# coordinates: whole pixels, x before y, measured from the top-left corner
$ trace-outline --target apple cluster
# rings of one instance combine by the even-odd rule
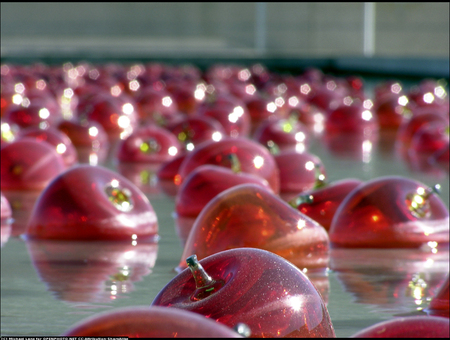
[[[399,81],[382,81],[370,92],[359,76],[338,77],[312,67],[297,74],[277,74],[259,63],[248,66],[215,64],[204,70],[192,65],[171,65],[163,63],[67,63],[58,66],[35,63],[30,65],[2,64],[1,69],[1,194],[2,247],[10,236],[24,236],[38,269],[49,255],[67,262],[82,257],[109,259],[102,264],[104,272],[92,271],[103,282],[109,267],[117,267],[111,286],[126,291],[126,282],[139,280],[155,263],[159,234],[158,216],[150,201],[151,195],[162,192],[173,198],[176,228],[184,249],[175,278],[166,284],[150,306],[134,306],[96,315],[67,330],[65,336],[218,337],[335,337],[334,329],[327,308],[327,297],[320,285],[330,266],[332,248],[418,249],[426,245],[434,249],[449,243],[449,209],[439,197],[439,184],[431,188],[413,179],[399,176],[377,177],[367,181],[349,177],[330,182],[323,161],[309,150],[312,143],[319,142],[331,152],[357,157],[366,163],[377,144],[397,154],[414,170],[441,174],[449,171],[449,101],[445,83],[429,78],[407,89]],[[437,331],[448,325],[448,279],[428,308],[429,316],[388,322],[359,333],[354,336],[372,336],[383,326],[387,337],[403,334],[443,335]],[[131,278],[128,261],[119,254],[131,254],[139,247],[145,256]],[[66,301],[81,299],[67,288],[58,292]],[[40,272],[51,281],[50,267]],[[77,279],[75,272],[69,274],[74,285]],[[82,299],[97,299],[100,293]]]

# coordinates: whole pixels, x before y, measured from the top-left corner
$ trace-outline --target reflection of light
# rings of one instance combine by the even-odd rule
[[[48,109],[47,108],[43,108],[39,110],[39,117],[43,119],[47,119],[50,115],[50,113]]]
[[[368,140],[364,140],[362,144],[362,149],[363,153],[370,153],[372,150],[372,142]]]
[[[348,96],[344,98],[343,101],[344,105],[349,106],[353,103],[353,99],[349,96]]]
[[[402,96],[398,98],[398,104],[403,106],[407,105],[408,101],[408,100],[407,96]]]
[[[205,90],[201,89],[202,88],[197,88],[194,92],[194,97],[198,100],[203,100],[205,96]]]
[[[311,92],[311,88],[308,84],[304,84],[300,86],[300,89],[301,93],[306,95],[310,93]]]
[[[59,143],[56,147],[56,149],[57,153],[62,154],[66,151],[67,148],[66,148],[65,144],[61,143]]]
[[[275,103],[278,107],[282,107],[285,103],[284,99],[282,97],[278,97],[275,99]]]
[[[162,98],[162,103],[165,107],[169,107],[171,106],[173,102],[171,98],[168,96]]]
[[[256,91],[256,89],[254,85],[250,84],[249,86],[248,84],[245,88],[245,92],[248,94],[253,95]]]
[[[168,153],[169,155],[174,156],[178,153],[178,151],[177,147],[173,146],[171,146],[170,148],[169,146]]]
[[[446,92],[443,86],[437,86],[434,90],[434,94],[438,97],[442,99],[446,97]]]
[[[112,87],[110,92],[112,96],[117,97],[121,94],[122,90],[121,89],[118,85],[116,85]]]
[[[255,168],[259,169],[263,166],[264,162],[264,161],[263,157],[259,156],[256,156],[253,161]]]
[[[40,90],[44,90],[46,86],[46,82],[44,80],[40,79],[41,80],[36,81],[36,88]]]
[[[291,307],[294,311],[300,311],[302,307],[303,304],[302,301],[303,300],[302,297],[298,296],[291,296],[288,302]]]
[[[66,88],[64,91],[64,97],[69,98],[69,99],[72,98],[73,94],[74,96],[74,91],[70,88]]]
[[[333,81],[328,81],[326,84],[326,88],[331,91],[334,91],[335,90],[337,86],[335,82]]]
[[[435,97],[434,96],[432,93],[428,92],[429,93],[424,94],[423,98],[424,102],[428,103],[429,104],[433,102]]]
[[[295,151],[298,153],[303,153],[306,149],[306,147],[304,143],[296,143],[295,147]]]
[[[93,152],[94,153],[90,153],[89,158],[89,164],[92,165],[97,165],[98,163],[98,156],[97,154]]]
[[[249,70],[248,69],[245,69],[241,70],[238,74],[238,79],[242,81],[246,81],[250,78],[251,74]]]
[[[228,115],[229,122],[236,123],[240,117],[244,114],[244,109],[240,106],[236,106],[233,111],[233,112]]]
[[[301,219],[300,219],[297,224],[297,228],[300,230],[304,228],[306,225],[306,224],[305,220]]]
[[[136,91],[140,88],[140,84],[139,81],[135,80],[133,80],[129,82],[129,89],[132,91]]]
[[[97,69],[93,69],[88,72],[88,74],[89,78],[93,80],[96,80],[99,76],[100,74],[98,70]]]
[[[123,128],[127,128],[126,127],[130,126],[130,119],[126,116],[120,116],[117,121],[119,127]]]
[[[111,182],[111,185],[113,188],[117,188],[119,185],[119,183],[117,179],[113,179]]]
[[[18,94],[14,94],[12,97],[12,102],[17,105],[20,105],[22,103],[23,99],[22,95]]]
[[[425,193],[425,189],[422,187],[418,187],[417,190],[416,189],[418,195],[424,195]]]
[[[137,235],[135,234],[134,234],[130,237],[134,240],[136,240],[137,239]]]
[[[267,111],[272,112],[272,113],[276,111],[277,107],[277,105],[273,102],[271,102],[267,104]]]
[[[368,110],[370,110],[373,106],[374,105],[372,101],[373,100],[368,99],[366,100],[364,100],[363,105],[364,108]]]
[[[373,117],[371,112],[367,110],[363,111],[361,116],[363,120],[368,121],[370,121],[372,118]]]
[[[401,93],[399,92],[403,89],[402,88],[399,83],[394,83],[396,84],[392,84],[391,87],[391,92],[395,93],[396,94]]]
[[[30,106],[31,103],[29,99],[27,98],[23,98],[22,102],[21,103],[20,102],[21,106],[26,107],[26,108]]]
[[[21,83],[17,83],[16,85],[15,83],[14,89],[16,93],[22,94],[24,92],[25,88],[25,86]]]
[[[288,99],[288,104],[293,107],[297,106],[299,103],[299,99],[295,96],[293,96]]]
[[[190,151],[194,150],[195,147],[193,143],[190,143],[186,144],[186,148],[189,152]]]
[[[128,115],[133,113],[134,112],[134,108],[132,104],[131,103],[127,103],[122,106],[122,110],[125,114],[129,114]]]
[[[99,132],[97,127],[93,126],[94,127],[90,127],[88,131],[89,135],[93,137],[97,136],[98,135],[98,131]]]
[[[221,140],[222,138],[222,134],[219,132],[217,131],[213,133],[212,136],[212,140],[216,141],[216,142]]]
[[[377,222],[379,220],[379,216],[377,215],[372,215],[371,217],[374,222]]]
[[[315,164],[311,161],[309,161],[305,163],[305,168],[309,171],[313,170],[314,168],[315,170]]]
[[[302,132],[297,132],[295,135],[295,140],[298,142],[302,142],[306,139],[306,135]]]

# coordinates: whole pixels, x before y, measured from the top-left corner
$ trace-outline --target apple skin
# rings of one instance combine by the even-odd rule
[[[328,231],[330,228],[333,217],[340,204],[349,193],[358,186],[364,182],[358,179],[344,179],[342,180],[336,181],[326,185],[323,187],[306,191],[301,194],[303,196],[312,196],[314,200],[310,203],[302,203],[297,206],[297,209],[302,213],[316,221]]]
[[[201,259],[219,251],[235,248],[248,247],[263,249],[270,251],[284,258],[309,274],[314,272],[320,275],[327,269],[329,261],[329,239],[326,230],[315,221],[293,208],[271,191],[259,185],[247,183],[234,186],[220,193],[208,202],[196,219],[190,232],[177,270],[186,268],[185,258],[195,253]]]
[[[449,338],[449,319],[440,317],[424,316],[411,316],[409,317],[400,317],[378,323],[360,331],[351,336],[354,338],[442,338]]]
[[[438,290],[435,295],[432,299],[429,305],[426,309],[426,312],[430,315],[437,316],[441,316],[449,318],[449,275],[448,273],[445,280]]]
[[[204,164],[200,166],[190,173],[183,182],[178,190],[175,202],[175,210],[178,216],[189,217],[194,217],[198,216],[207,203],[218,194],[229,188],[240,184],[249,183],[254,183],[262,186],[271,191],[271,188],[266,180],[258,176],[241,172],[234,172],[233,170],[220,166]]]
[[[152,338],[170,338],[175,337],[186,338],[190,337],[203,338],[241,338],[242,336],[232,329],[199,314],[179,309],[154,306],[150,307],[146,306],[134,306],[117,308],[113,310],[95,314],[77,323],[64,333],[63,336],[102,336],[118,336]]]
[[[180,273],[161,290],[152,302],[152,306],[164,306],[186,310],[198,313],[231,327],[239,323],[244,323],[251,329],[251,337],[335,337],[334,330],[323,299],[309,279],[296,267],[291,263],[273,253],[261,249],[249,248],[237,248],[216,253],[199,261],[205,271],[215,280],[224,284],[210,295],[197,301],[191,299],[191,295],[196,291],[196,283],[190,270],[186,269]]]
[[[262,145],[250,139],[242,137],[233,138],[228,137],[216,142],[204,142],[187,155],[185,159],[182,163],[179,170],[180,179],[181,183],[187,176],[191,172],[197,167],[204,164],[209,164],[218,165],[231,168],[231,163],[229,159],[230,154],[235,154],[239,160],[242,172],[249,173],[262,177],[268,181],[274,193],[279,193],[280,187],[279,169],[272,154]]]
[[[153,239],[157,237],[158,229],[157,216],[147,197],[131,182],[120,174],[100,166],[78,165],[62,173],[51,182],[42,192],[37,201],[31,214],[26,233],[28,237],[40,239],[77,240],[123,240],[128,241]],[[129,204],[123,205],[124,202]]]
[[[427,186],[415,180],[399,176],[386,176],[376,178],[364,183],[348,194],[337,210],[333,218],[329,232],[330,239],[333,245],[339,247],[398,248],[415,248],[431,241],[445,244],[449,242],[449,212],[444,202],[435,194],[429,195],[424,201],[425,216],[417,216],[412,210],[410,195],[426,190]]]

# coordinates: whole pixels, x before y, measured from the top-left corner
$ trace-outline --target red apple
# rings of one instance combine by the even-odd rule
[[[2,147],[1,152],[1,188],[3,191],[10,190],[43,190],[51,180],[66,169],[62,155],[56,152],[55,148],[49,144],[36,141],[33,137],[24,137]]]
[[[429,188],[420,182],[399,176],[387,176],[373,179],[358,187],[347,196],[338,208],[333,218],[329,232],[331,242],[336,246],[341,247],[403,248],[410,248],[419,247],[428,242],[449,243],[449,214],[448,209],[439,197],[434,193],[437,188]]]
[[[279,192],[279,176],[278,167],[274,158],[266,148],[260,144],[247,138],[235,138],[229,137],[216,142],[206,142],[199,146],[192,152],[188,154],[182,163],[179,170],[180,180],[180,184],[186,178],[189,173],[199,166],[205,164],[219,165],[224,167],[231,168],[232,164],[230,155],[234,155],[239,159],[241,171],[259,176],[267,180],[275,194]]]
[[[228,326],[233,327],[240,323],[246,324],[250,329],[252,337],[335,337],[334,330],[323,299],[308,278],[296,267],[284,259],[268,251],[251,248],[241,248],[226,250],[209,256],[199,262],[194,254],[188,258],[189,269],[185,269],[165,286],[154,299],[151,306],[165,306],[199,313]]]
[[[80,240],[151,240],[157,238],[158,228],[157,217],[152,206],[145,195],[131,182],[119,174],[100,166],[78,165],[66,171],[52,181],[41,194],[36,203],[27,227],[27,236],[39,239]]]
[[[316,222],[290,206],[271,191],[259,185],[247,183],[232,187],[218,194],[207,203],[197,218],[191,230],[183,252],[182,259],[179,264],[179,268],[185,268],[184,258],[194,253],[201,259],[220,251],[233,248],[250,247],[264,249],[280,255],[301,269],[310,272],[316,271],[321,272],[328,267],[328,236],[326,230]]]
[[[440,317],[422,316],[412,316],[408,317],[400,317],[378,323],[362,330],[353,335],[354,338],[448,338],[450,333],[449,330],[449,319]]]
[[[363,183],[363,181],[356,179],[344,179],[325,184],[315,189],[311,189],[303,192],[299,195],[295,197],[289,202],[293,207],[297,209],[302,213],[316,221],[328,231],[330,228],[331,222],[337,209],[346,196],[359,185]]]
[[[436,294],[432,299],[429,305],[426,310],[429,315],[434,315],[438,316],[449,317],[449,275],[448,273],[445,280],[436,293]]]
[[[150,307],[146,306],[134,306],[117,308],[113,310],[95,314],[92,316],[82,320],[63,333],[64,337],[88,337],[121,336],[133,338],[221,338],[237,338],[241,337],[238,332],[220,323],[215,322],[206,317],[193,312],[179,309],[154,306]]]
[[[178,111],[177,105],[171,94],[167,91],[163,89],[157,90],[151,87],[147,87],[140,91],[136,98],[136,105],[141,125],[147,124],[149,123],[164,126],[178,117],[182,116]]]

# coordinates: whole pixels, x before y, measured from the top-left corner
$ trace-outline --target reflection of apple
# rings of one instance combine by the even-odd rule
[[[43,240],[26,240],[27,247],[34,267],[41,280],[47,285],[48,289],[57,299],[75,303],[77,302],[94,303],[111,301],[128,293],[134,289],[133,283],[141,280],[152,272],[156,260],[158,247],[156,243],[108,242],[96,241],[90,242]]]
[[[219,251],[233,248],[246,247],[265,249],[281,256],[306,272],[323,272],[328,266],[328,250],[329,242],[326,230],[316,222],[290,206],[271,191],[259,185],[247,183],[232,187],[215,196],[203,209],[194,224],[187,240],[179,266],[181,269],[186,267],[185,258],[194,253],[201,259]]]
[[[1,248],[6,243],[10,236],[12,227],[11,228],[12,220],[12,210],[8,200],[3,194],[4,193],[0,193],[1,197]]]
[[[96,314],[81,321],[73,326],[62,335],[72,337],[101,336],[99,337],[112,336],[123,336],[133,338],[208,338],[237,338],[241,337],[236,331],[228,327],[196,313],[174,308],[170,308],[155,306],[150,307],[146,306],[135,306],[131,307],[123,307],[108,311]]]
[[[448,273],[445,280],[436,293],[426,310],[429,315],[444,316],[448,318],[449,316],[449,275]]]
[[[40,190],[36,190],[34,191],[5,191],[4,194],[8,200],[12,209],[11,236],[16,237],[21,235],[25,233],[28,222],[35,204],[42,191]]]
[[[373,179],[364,183],[351,192],[344,200],[338,208],[332,221],[329,232],[330,238],[335,246],[344,247],[405,248],[418,247],[428,242],[449,243],[449,211],[445,204],[435,193],[437,187],[429,188],[420,182],[400,176],[387,176]]]
[[[407,317],[399,317],[378,323],[362,330],[353,335],[354,338],[448,338],[450,333],[449,330],[449,319],[440,317],[420,316],[411,316]]]
[[[209,256],[199,262],[194,254],[187,259],[190,268],[183,271],[168,283],[158,294],[152,302],[152,306],[166,306],[196,312],[231,327],[244,322],[250,329],[252,337],[335,337],[334,331],[324,301],[310,280],[293,264],[270,252],[261,249],[247,248],[226,250]]]
[[[427,305],[429,300],[436,295],[436,291],[445,279],[448,268],[449,250],[445,247],[439,247],[431,243],[420,249],[380,249],[360,248],[356,249],[340,248],[331,248],[330,255],[330,268],[335,273],[338,280],[347,292],[351,294],[354,302],[373,306],[380,311],[389,311],[389,313],[401,314],[410,313],[414,310],[423,310]]]
[[[157,236],[158,230],[157,217],[148,199],[136,186],[123,176],[111,170],[99,166],[79,165],[66,171],[52,181],[40,195],[32,213],[27,229],[27,235],[32,238],[45,239],[78,240],[132,240],[153,239]]]
[[[117,171],[123,176],[129,180],[144,193],[147,195],[157,196],[161,191],[161,189],[158,185],[158,179],[156,174],[160,166],[159,164],[123,163],[117,163]]]
[[[278,167],[274,158],[266,148],[260,144],[247,138],[235,138],[229,137],[216,142],[205,142],[198,146],[195,150],[188,154],[182,163],[179,171],[180,179],[180,183],[186,178],[189,173],[199,166],[205,164],[219,165],[224,167],[231,168],[232,166],[230,155],[234,154],[239,159],[241,171],[259,176],[267,180],[275,193],[279,193],[279,174]]]

